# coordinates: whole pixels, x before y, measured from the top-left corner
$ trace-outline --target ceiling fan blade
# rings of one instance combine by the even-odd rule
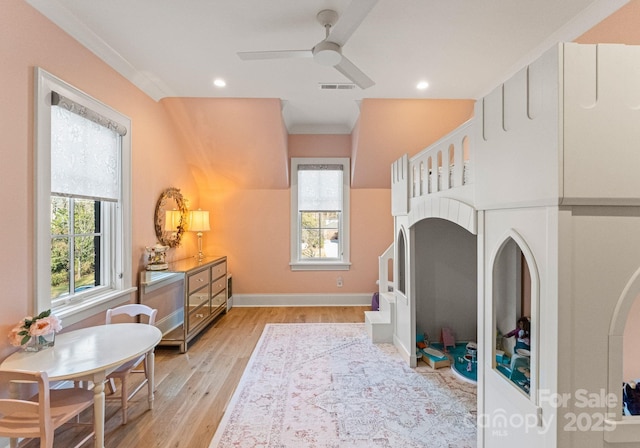
[[[344,56],[343,55],[341,62],[335,66],[336,69],[363,90],[374,85],[376,83],[366,75]]]
[[[237,55],[243,60],[256,60],[273,59],[296,58],[308,58],[313,57],[312,50],[283,50],[281,51],[265,51],[243,52],[238,52]]]
[[[351,0],[351,2],[338,21],[331,29],[329,36],[327,40],[335,43],[341,46],[344,46],[349,38],[355,31],[373,8],[377,4],[379,0]]]

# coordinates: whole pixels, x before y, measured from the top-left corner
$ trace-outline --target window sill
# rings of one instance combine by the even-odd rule
[[[70,326],[113,307],[130,301],[131,294],[137,290],[136,286],[122,290],[113,291],[75,303],[67,304],[56,307],[52,309],[52,313],[62,320],[64,326]]]
[[[340,262],[336,261],[334,262],[300,262],[290,263],[291,271],[345,271],[350,270],[351,262]]]

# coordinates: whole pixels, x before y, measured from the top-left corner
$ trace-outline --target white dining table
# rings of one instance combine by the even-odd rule
[[[9,370],[46,371],[50,381],[92,381],[94,389],[95,448],[104,448],[105,401],[104,384],[107,375],[124,363],[146,353],[148,362],[148,399],[150,410],[153,406],[154,392],[154,348],[160,342],[162,335],[159,329],[151,325],[132,323],[122,323],[83,328],[56,335],[54,347],[37,352],[18,351],[6,358],[0,365],[0,369]]]

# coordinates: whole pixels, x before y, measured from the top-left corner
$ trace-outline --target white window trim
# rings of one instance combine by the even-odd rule
[[[350,258],[350,158],[291,158],[291,188],[290,223],[290,267],[292,271],[306,271],[349,270],[351,265]],[[298,166],[307,164],[341,164],[343,168],[343,206],[340,233],[342,241],[342,258],[339,262],[334,259],[323,261],[318,260],[308,261],[300,261],[299,250],[300,232],[298,220]]]
[[[51,308],[50,287],[51,282],[50,261],[50,217],[51,175],[50,171],[51,157],[51,91],[53,90],[78,103],[84,105],[106,117],[126,126],[128,132],[122,137],[121,158],[121,202],[117,209],[120,230],[111,250],[115,281],[109,288],[102,288],[95,294],[87,294],[86,298],[78,303],[56,307],[55,314],[63,319],[65,326],[71,325],[114,306],[127,301],[136,289],[132,283],[131,216],[131,120],[115,110],[93,98],[40,68],[36,67],[34,75],[35,79],[35,121],[34,126],[35,166],[35,176],[36,180],[34,224],[35,234],[35,293],[34,314]]]

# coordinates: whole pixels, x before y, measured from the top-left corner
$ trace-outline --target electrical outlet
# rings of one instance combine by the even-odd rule
[[[343,285],[343,278],[341,277],[337,277],[337,279],[336,283],[337,287],[342,287]]]

